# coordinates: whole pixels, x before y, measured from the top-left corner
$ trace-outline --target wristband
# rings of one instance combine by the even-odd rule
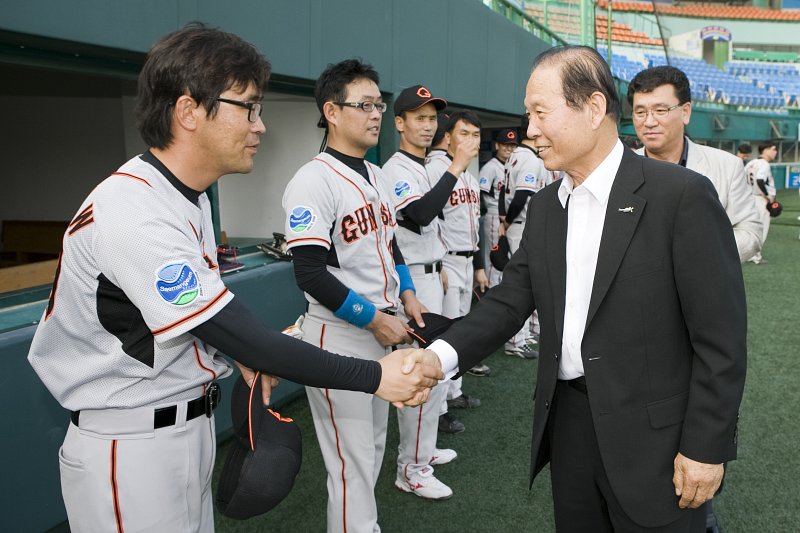
[[[376,310],[375,306],[360,295],[350,289],[344,302],[334,313],[337,317],[360,328],[364,327],[370,323],[374,317]]]

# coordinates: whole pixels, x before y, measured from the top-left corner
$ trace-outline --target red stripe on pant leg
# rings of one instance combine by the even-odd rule
[[[335,421],[333,406],[330,396],[330,389],[326,388],[325,393],[326,399],[328,403],[331,423],[335,432],[337,452],[342,465],[341,472],[341,476],[343,488],[342,501],[342,512],[343,518],[342,520],[343,532],[347,533],[346,506],[346,488],[345,465],[345,461],[342,454],[338,430]],[[323,323],[320,338],[319,345],[322,350],[324,347],[324,337],[326,325]]]
[[[419,444],[421,431],[422,413],[423,405],[421,404],[418,409],[419,409],[418,424],[416,440],[415,457],[415,464],[420,464],[418,455],[419,453]]]
[[[110,469],[110,478],[112,493],[112,497],[117,533],[124,533],[119,503],[117,482],[116,477],[116,472],[117,460],[116,456],[117,448],[117,440],[113,440],[111,448]]]

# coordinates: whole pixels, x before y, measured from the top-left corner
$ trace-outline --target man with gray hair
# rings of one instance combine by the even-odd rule
[[[473,310],[429,347],[441,360],[443,370],[457,376],[494,351],[521,326],[535,308],[540,312],[541,336],[534,411],[531,481],[549,461],[557,531],[704,531],[706,502],[713,497],[722,482],[724,463],[736,457],[737,416],[744,386],[746,359],[746,309],[743,278],[731,225],[708,178],[684,168],[637,156],[620,143],[617,125],[621,106],[608,65],[593,48],[570,46],[550,49],[537,57],[526,89],[525,106],[530,118],[528,133],[548,170],[565,170],[564,178],[533,195],[520,246],[504,270],[502,279]]]

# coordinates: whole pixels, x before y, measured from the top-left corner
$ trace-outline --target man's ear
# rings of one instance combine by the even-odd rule
[[[322,110],[325,118],[329,125],[338,125],[338,118],[340,110],[340,107],[336,105],[332,102],[329,101],[324,103]]]
[[[593,129],[599,128],[606,115],[608,103],[605,96],[601,93],[596,91],[590,95],[588,102],[588,106],[591,113],[591,125]]]
[[[396,129],[398,133],[403,133],[404,129],[404,121],[403,117],[399,116],[395,116],[394,119]]]
[[[179,97],[175,103],[173,116],[175,125],[189,131],[194,131],[198,125],[198,113],[205,113],[205,111],[191,96],[183,94]]]

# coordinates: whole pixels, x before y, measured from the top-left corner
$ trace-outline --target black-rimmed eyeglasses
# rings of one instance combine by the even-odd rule
[[[378,110],[382,114],[386,111],[388,106],[386,103],[382,102],[362,101],[364,102],[331,102],[335,105],[343,107],[348,107],[359,108],[365,112],[370,113],[374,110]]]
[[[248,110],[248,122],[254,123],[261,116],[263,105],[261,102],[248,102],[218,97],[215,100],[245,108]]]

